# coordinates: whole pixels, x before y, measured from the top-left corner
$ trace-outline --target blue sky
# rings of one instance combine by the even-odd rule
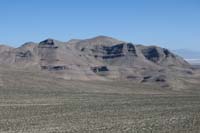
[[[0,0],[0,44],[8,44],[16,47],[28,41],[33,41],[38,42],[47,38],[54,38],[62,41],[66,41],[73,38],[81,38],[81,39],[93,37],[99,35],[104,35],[113,37],[130,42],[148,45],[157,45],[171,49],[181,49],[185,48],[200,51],[200,0]]]

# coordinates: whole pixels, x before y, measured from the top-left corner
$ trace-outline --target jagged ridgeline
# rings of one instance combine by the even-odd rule
[[[155,46],[150,46],[136,45],[124,41],[120,41],[116,39],[109,37],[99,36],[94,38],[83,40],[74,39],[67,42],[63,42],[52,39],[48,39],[43,41],[39,43],[35,43],[31,42],[25,44],[18,48],[13,48],[5,46],[0,46],[0,64],[10,65],[21,68],[31,68],[36,69],[39,71],[45,71],[55,75],[55,77],[60,77],[65,79],[76,80],[130,80],[136,82],[144,83],[149,82],[156,82],[168,87],[169,82],[173,82],[174,78],[178,76],[183,76],[192,75],[193,71],[188,63],[182,58],[169,51],[168,49],[162,48]]]

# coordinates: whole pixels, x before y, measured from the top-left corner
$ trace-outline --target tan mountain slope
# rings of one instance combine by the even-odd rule
[[[52,74],[56,77],[58,77],[70,80],[130,80],[134,82],[145,83],[154,82],[162,85],[163,86],[169,86],[176,83],[174,79],[178,79],[177,82],[184,84],[180,77],[185,77],[193,75],[193,70],[189,64],[182,58],[174,54],[167,49],[154,46],[150,46],[136,45],[115,39],[110,37],[103,36],[99,36],[94,38],[83,40],[75,39],[68,42],[63,42],[52,39],[48,39],[43,41],[39,43],[35,43],[31,42],[25,44],[18,48],[0,47],[0,64],[9,65],[26,69],[34,69],[38,71],[43,71]]]

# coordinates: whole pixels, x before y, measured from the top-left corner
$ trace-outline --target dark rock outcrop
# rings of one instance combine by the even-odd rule
[[[101,72],[106,72],[110,70],[106,67],[108,66],[97,66],[95,67],[91,67],[91,70],[96,73]]]
[[[65,70],[66,68],[66,66],[41,66],[41,68],[42,70],[55,71]]]
[[[30,58],[32,55],[31,51],[27,50],[29,51],[22,52],[18,52],[16,53],[16,57],[25,58]]]
[[[59,47],[55,45],[57,44],[56,43],[55,40],[51,39],[46,39],[48,40],[45,40],[39,43],[38,47],[41,48],[52,48],[56,49]]]

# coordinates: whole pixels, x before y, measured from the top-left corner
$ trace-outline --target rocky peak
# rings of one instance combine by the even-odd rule
[[[155,46],[138,46],[141,50],[142,53],[146,59],[156,64],[161,65],[170,66],[189,67],[190,65],[182,58],[177,55],[176,55],[170,51],[168,49]]]
[[[49,39],[51,38],[47,39],[39,43],[38,47],[41,48],[58,48],[58,41],[57,41],[53,39]]]
[[[55,40],[53,39],[49,38],[39,43],[39,45],[54,45],[55,44]]]
[[[23,44],[22,47],[25,46],[36,45],[38,43],[32,42],[27,42]]]
[[[123,43],[123,41],[120,41],[116,39],[110,37],[102,36],[98,36],[90,39],[83,40],[78,42],[78,44],[84,47],[101,46],[110,46],[118,44]]]

